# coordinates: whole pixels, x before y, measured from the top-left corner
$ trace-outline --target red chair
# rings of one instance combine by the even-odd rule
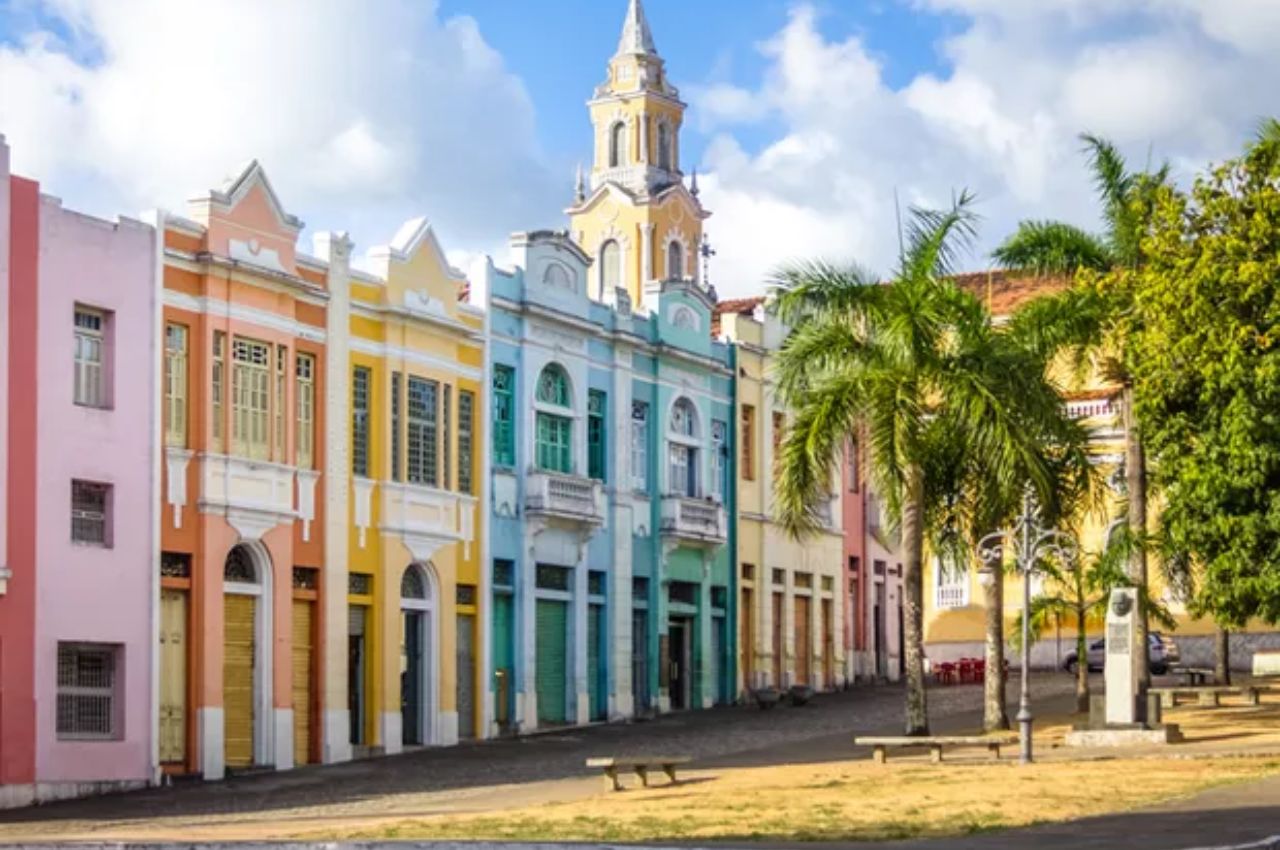
[[[939,684],[948,685],[954,684],[956,672],[956,664],[949,662],[941,663],[937,668],[936,677]]]
[[[974,681],[974,664],[972,659],[966,658],[962,658],[959,662],[959,680],[962,685]]]
[[[974,671],[975,681],[980,683],[985,682],[985,659],[974,659]]]

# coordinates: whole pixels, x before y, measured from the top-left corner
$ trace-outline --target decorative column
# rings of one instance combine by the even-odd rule
[[[630,458],[631,376],[629,369],[632,359],[629,350],[615,348],[613,378],[611,390],[613,431],[617,436],[612,442],[616,486],[613,488],[612,523],[613,566],[607,587],[610,622],[610,671],[614,685],[609,698],[609,719],[632,717],[635,713],[635,696],[632,689],[633,649],[633,541],[634,507],[630,483],[634,473],[629,467]]]
[[[651,122],[649,114],[642,114],[638,120],[640,135],[640,160],[641,164],[648,166],[650,162],[650,140]]]
[[[314,252],[329,263],[327,285],[330,298],[326,313],[325,386],[325,434],[317,437],[325,440],[325,525],[322,603],[324,614],[322,719],[323,727],[322,762],[329,763],[348,761],[352,756],[348,699],[348,569],[350,481],[350,367],[348,346],[350,314],[350,258],[353,244],[344,233],[317,233]]]
[[[712,563],[714,559],[714,549],[705,549],[702,554],[703,564],[699,596],[698,638],[702,663],[699,672],[697,708],[710,708],[714,703],[714,680],[711,673],[720,664],[711,657],[714,650],[714,644],[712,638],[712,611],[711,588]]]
[[[653,279],[653,239],[656,226],[652,223],[642,223],[641,228],[641,270],[642,280],[639,288],[642,293]]]

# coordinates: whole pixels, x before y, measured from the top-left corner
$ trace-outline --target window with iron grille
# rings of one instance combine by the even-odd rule
[[[813,576],[811,573],[805,573],[801,572],[795,574],[795,579],[794,583],[796,588],[805,589],[811,589]]]
[[[494,463],[503,466],[515,466],[514,413],[515,408],[514,397],[514,371],[511,367],[500,365],[494,367],[493,386],[493,443]]]
[[[403,374],[395,371],[392,375],[391,395],[391,480],[398,482],[402,480],[402,434]]]
[[[76,307],[74,316],[75,330],[74,365],[74,401],[77,405],[100,408],[107,407],[105,371],[107,319],[103,312],[83,307]]]
[[[165,442],[168,446],[185,447],[187,443],[188,332],[187,326],[171,323],[166,325],[165,346]]]
[[[588,401],[588,474],[590,478],[601,481],[606,481],[606,447],[605,424],[606,394],[600,391],[590,390]]]
[[[671,602],[680,604],[691,605],[697,605],[698,584],[687,582],[672,581],[669,586],[669,598]]]
[[[711,601],[711,607],[717,609],[726,609],[728,595],[727,588],[720,586],[713,586],[710,593]]]
[[[232,339],[232,451],[236,456],[265,460],[270,456],[271,446],[269,423],[271,400],[271,346],[266,343],[237,337]]]
[[[474,606],[476,603],[476,586],[471,584],[458,584],[456,588],[456,604],[463,606]]]
[[[353,371],[352,380],[352,471],[354,476],[369,477],[369,415],[371,371],[366,367],[356,366]]]
[[[438,399],[439,385],[435,382],[410,376],[408,380],[407,449],[407,479],[409,483],[436,487],[439,483],[438,423]]]
[[[452,385],[445,384],[442,389],[441,431],[442,435],[441,441],[443,458],[441,473],[442,488],[447,490],[452,488]]]
[[[465,494],[473,494],[474,490],[474,393],[460,389],[458,400],[458,464],[458,490]]]
[[[646,577],[633,577],[632,584],[633,603],[642,604],[647,602],[649,590],[649,579]]]
[[[318,589],[319,581],[319,572],[318,568],[294,566],[292,572],[292,585],[294,590],[315,591]]]
[[[71,528],[71,538],[73,542],[105,547],[110,547],[110,485],[78,480],[72,480]]]
[[[750,405],[743,405],[741,413],[741,456],[742,476],[744,480],[751,481],[755,479],[754,457],[755,425],[755,408]]]
[[[191,575],[191,564],[192,556],[187,553],[162,552],[160,564],[160,574],[162,578],[189,579]]]
[[[786,574],[784,569],[772,569],[772,580],[774,585],[780,586],[785,585],[786,579]]]
[[[85,644],[59,643],[57,651],[57,681],[56,732],[59,739],[86,739],[109,740],[118,738],[118,719],[121,715],[117,690],[118,646]]]
[[[349,576],[349,594],[363,596],[371,595],[373,577],[367,574],[351,573]]]
[[[296,463],[299,468],[307,470],[312,469],[315,463],[315,373],[316,361],[314,356],[309,354],[298,354],[296,361],[296,426],[295,445]]]
[[[536,588],[547,590],[566,591],[570,590],[571,585],[572,569],[558,566],[539,564],[536,569]]]
[[[600,571],[590,571],[588,575],[588,594],[594,596],[601,596],[605,595],[606,579],[605,573]]]
[[[287,462],[286,451],[286,431],[285,404],[287,384],[288,349],[283,346],[277,346],[276,351],[273,404],[274,424],[273,459],[282,463]]]

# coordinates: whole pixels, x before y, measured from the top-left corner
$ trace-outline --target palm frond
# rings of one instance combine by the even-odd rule
[[[1025,303],[1015,310],[1003,330],[1013,343],[1047,365],[1054,357],[1066,352],[1076,354],[1100,343],[1108,311],[1107,304],[1097,291],[1082,287],[1073,287],[1058,293],[1037,297]]]
[[[822,260],[796,263],[781,267],[772,274],[768,284],[771,304],[780,319],[788,325],[796,326],[808,316],[834,312],[851,314],[871,312],[882,297],[877,279],[873,274],[855,264],[840,266]]]
[[[974,210],[975,197],[965,189],[954,201],[950,209],[936,210],[912,207],[905,228],[905,249],[900,261],[899,282],[920,282],[939,279],[954,274],[960,257],[972,247],[977,235],[978,216]]]
[[[1256,142],[1261,143],[1265,143],[1280,144],[1280,119],[1273,117],[1269,117],[1260,121],[1255,135]]]
[[[992,257],[1000,267],[1040,275],[1073,275],[1082,269],[1107,270],[1115,263],[1108,247],[1101,239],[1075,226],[1055,221],[1024,221],[1019,224],[1017,230],[992,252]]]

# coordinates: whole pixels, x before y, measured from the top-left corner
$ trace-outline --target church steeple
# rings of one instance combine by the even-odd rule
[[[619,56],[633,54],[648,54],[657,55],[657,51],[647,19],[645,15],[642,0],[630,0],[628,9],[617,53]]]

